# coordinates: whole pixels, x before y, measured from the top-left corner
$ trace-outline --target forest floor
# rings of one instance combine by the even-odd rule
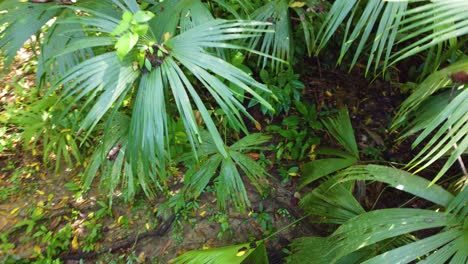
[[[155,197],[153,201],[141,197],[128,205],[116,196],[111,207],[105,194],[101,193],[97,185],[85,193],[79,188],[80,171],[72,168],[55,173],[44,166],[42,156],[27,149],[18,140],[18,129],[8,125],[0,128],[0,261],[35,260],[41,255],[57,257],[67,263],[79,263],[80,258],[86,263],[166,263],[172,258],[188,250],[221,246],[261,239],[284,227],[290,225],[303,216],[295,200],[306,191],[297,189],[297,176],[286,182],[279,172],[285,161],[275,161],[274,151],[266,151],[265,155],[271,164],[268,168],[273,177],[269,178],[269,195],[262,198],[251,185],[246,184],[252,206],[250,211],[238,212],[230,207],[225,213],[218,211],[213,193],[206,193],[184,211],[175,216],[170,214],[157,214],[165,201],[165,197]],[[359,147],[366,150],[363,160],[376,162],[391,161],[404,164],[412,154],[407,143],[395,144],[395,136],[389,132],[388,127],[395,110],[404,97],[397,88],[384,81],[369,82],[358,72],[349,74],[335,70],[319,70],[310,59],[308,73],[300,77],[306,87],[303,92],[303,99],[314,103],[319,111],[348,106]],[[0,113],[12,105],[21,105],[22,97],[29,96],[29,89],[35,85],[34,65],[27,65],[30,54],[22,51],[16,60],[10,72],[0,83]],[[270,239],[267,244],[271,263],[281,263],[281,258],[285,256],[284,250],[292,239],[312,234],[327,235],[329,228],[300,221]],[[371,185],[367,189],[367,194],[362,202],[365,208],[395,206],[412,197],[393,198],[392,191],[387,189],[376,204],[378,198],[382,191],[382,186]],[[285,116],[263,121],[260,115],[259,122],[280,123]],[[323,134],[322,144],[333,144],[328,135]],[[419,207],[418,200],[413,200],[408,206]],[[291,162],[292,166],[302,164]],[[67,223],[71,230],[66,230]]]

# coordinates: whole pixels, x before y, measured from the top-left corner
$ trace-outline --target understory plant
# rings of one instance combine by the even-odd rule
[[[328,237],[306,237],[296,239],[291,245],[292,253],[288,259],[288,263],[409,263],[413,261],[421,261],[427,263],[465,263],[468,259],[468,245],[465,240],[468,235],[467,222],[468,209],[466,204],[468,192],[466,187],[455,195],[440,186],[414,174],[390,167],[378,165],[357,165],[346,169],[324,182],[301,200],[301,207],[311,214],[316,216],[315,221],[319,223],[336,224],[340,226]],[[362,208],[352,194],[354,182],[359,181],[383,182],[397,189],[433,203],[434,205],[426,209],[404,208],[394,208],[374,210],[367,212]],[[422,230],[433,230],[426,233]],[[413,232],[422,231],[418,235]]]
[[[73,106],[82,117],[78,124],[63,129],[84,138],[96,137],[94,154],[84,179],[85,185],[89,186],[97,174],[111,194],[116,188],[123,189],[126,199],[131,199],[140,190],[150,197],[169,183],[168,165],[173,158],[173,145],[188,144],[195,160],[203,160],[200,150],[203,143],[202,129],[206,130],[209,139],[225,164],[239,161],[228,149],[212,117],[213,113],[209,107],[213,103],[222,110],[230,128],[248,134],[243,117],[253,119],[235,95],[240,91],[264,107],[272,108],[264,98],[269,94],[268,88],[223,58],[229,57],[231,50],[242,50],[253,55],[280,61],[269,55],[247,47],[244,41],[273,31],[265,27],[272,24],[267,21],[231,20],[215,19],[207,5],[199,0],[167,1],[156,3],[152,1],[117,0],[95,1],[83,0],[67,6],[53,2],[42,3],[22,2],[7,0],[0,3],[0,18],[2,39],[0,45],[9,63],[23,43],[34,33],[41,40],[37,79],[44,95],[60,94],[57,105],[65,104],[64,108],[54,108],[64,116]],[[236,192],[243,189],[243,183],[237,171],[217,182],[219,188],[227,195],[219,198],[226,200],[230,197],[239,207],[244,208],[249,203],[245,195],[239,199]],[[175,142],[170,135],[179,122],[183,124],[182,137],[184,142]],[[23,17],[26,11],[29,19],[14,20],[13,17]],[[31,26],[30,19],[38,22]],[[192,177],[193,183],[198,181],[197,177]]]

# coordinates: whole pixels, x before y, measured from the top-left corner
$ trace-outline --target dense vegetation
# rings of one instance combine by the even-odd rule
[[[5,70],[13,64],[18,51],[24,46],[33,53],[36,84],[22,95],[21,103],[0,106],[0,122],[4,124],[0,152],[15,149],[3,135],[16,133],[24,151],[30,150],[43,156],[42,163],[51,167],[60,176],[69,167],[81,180],[68,187],[82,194],[98,185],[108,195],[99,214],[105,215],[115,199],[125,201],[122,206],[165,197],[157,213],[164,217],[194,210],[196,203],[204,193],[213,194],[219,213],[216,221],[223,223],[223,213],[234,210],[246,215],[255,206],[249,199],[251,190],[268,197],[271,177],[297,185],[296,201],[304,213],[303,222],[327,225],[326,236],[308,236],[297,238],[285,248],[287,263],[407,263],[411,262],[444,263],[466,263],[468,259],[468,189],[468,174],[463,159],[468,149],[468,37],[468,2],[464,0],[355,1],[345,0],[276,1],[127,0],[29,1],[1,0],[0,5],[0,46]],[[311,101],[303,79],[333,68],[363,75],[371,81],[387,82],[405,97],[394,113],[390,113],[391,125],[383,130],[397,137],[391,144],[412,143],[411,157],[384,157],[387,146],[373,131],[368,133],[379,145],[369,147],[359,143],[351,118],[358,111],[345,104],[330,108],[317,97]],[[58,225],[62,229],[40,231],[37,224],[43,216],[42,212],[34,212],[29,222],[21,222],[0,236],[2,251],[12,250],[14,236],[23,229],[49,245],[46,251],[37,250],[33,258],[20,260],[26,262],[58,263],[70,248],[83,252],[96,251],[97,229],[86,237],[88,248],[78,248],[72,225]],[[268,232],[267,236],[227,247],[190,251],[174,259],[172,263],[269,263],[265,244],[278,233]],[[374,208],[386,188],[396,188],[393,194],[426,201],[416,208],[405,207],[405,199],[396,198],[398,206]],[[268,229],[268,216],[259,209],[254,214],[264,230]],[[369,207],[369,193],[380,193]],[[4,255],[5,262],[15,262],[14,257]],[[143,261],[136,256],[132,261]]]

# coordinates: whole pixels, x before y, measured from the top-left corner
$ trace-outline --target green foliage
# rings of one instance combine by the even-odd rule
[[[170,261],[170,263],[190,264],[205,263],[227,263],[231,264],[252,263],[260,263],[258,264],[268,263],[264,241],[261,240],[248,243],[240,244],[217,248],[202,250],[195,250],[187,252],[177,258]]]
[[[253,151],[265,149],[262,145],[269,141],[270,137],[259,134],[251,134],[237,141],[237,142],[226,148],[229,158],[225,158],[217,151],[216,146],[206,132],[202,136],[204,143],[201,147],[201,152],[203,159],[198,163],[193,163],[193,160],[188,159],[184,162],[190,168],[185,174],[184,188],[179,194],[173,198],[176,209],[181,207],[187,200],[196,199],[205,189],[213,178],[217,193],[217,201],[220,208],[226,208],[226,201],[230,200],[234,206],[242,210],[250,205],[245,187],[242,183],[242,179],[239,171],[242,171],[259,192],[262,193],[266,183],[264,178],[269,175],[261,166],[245,154]]]
[[[84,0],[72,5],[62,5],[26,3],[14,5],[12,1],[3,2],[1,20],[6,24],[1,33],[7,36],[0,44],[10,58],[32,33],[40,33],[42,25],[53,17],[57,19],[48,24],[41,48],[39,63],[38,78],[49,95],[60,94],[60,101],[55,105],[56,98],[48,98],[23,115],[36,115],[16,120],[16,124],[25,126],[29,120],[36,119],[46,110],[47,118],[24,131],[26,143],[28,137],[38,139],[39,133],[44,135],[45,157],[54,152],[58,166],[62,157],[69,163],[73,162],[68,147],[77,161],[81,160],[73,134],[78,133],[83,139],[94,135],[97,128],[104,130],[104,138],[99,143],[84,178],[85,188],[89,187],[98,171],[103,172],[101,178],[111,192],[117,188],[124,188],[126,199],[131,199],[139,189],[150,195],[167,183],[167,164],[173,159],[168,154],[174,152],[169,135],[175,118],[181,121],[185,128],[185,135],[192,148],[193,155],[198,158],[201,141],[201,128],[206,128],[217,151],[225,161],[222,167],[235,181],[228,179],[221,180],[218,185],[228,193],[234,187],[245,195],[235,200],[236,206],[247,206],[245,193],[239,173],[235,169],[235,163],[239,162],[250,165],[244,156],[229,153],[206,104],[210,96],[223,112],[230,127],[248,133],[242,116],[253,119],[235,95],[240,91],[266,108],[272,108],[264,98],[269,92],[266,86],[256,81],[242,70],[222,59],[226,50],[240,50],[260,56],[273,57],[244,46],[243,41],[272,31],[264,28],[269,22],[239,21],[230,21],[214,19],[206,5],[200,1],[169,1],[144,5],[147,10],[142,10],[135,0],[93,2]],[[41,20],[32,27],[24,23],[11,23],[13,17],[24,11],[33,12],[35,17],[41,15]],[[71,119],[73,125],[60,123],[70,111],[69,105],[77,105],[76,116]],[[59,129],[57,133],[49,135],[52,130],[47,126]],[[122,128],[114,137],[114,126]],[[249,178],[255,178],[261,174],[250,173]],[[200,113],[200,120],[196,120],[194,112]],[[50,145],[45,138],[51,136]],[[63,37],[67,40],[62,42],[58,41]]]
[[[349,66],[353,67],[363,53],[368,55],[366,73],[374,63],[374,73],[383,68],[384,70],[397,62],[429,49],[429,53],[426,68],[433,69],[442,63],[442,58],[446,58],[455,53],[461,43],[456,39],[467,34],[467,5],[466,1],[458,0],[421,1],[425,4],[420,4],[420,0],[400,1],[355,1],[341,0],[334,2],[316,38],[316,53],[320,52],[334,35],[345,24],[343,40],[341,47],[339,64],[354,45],[354,56]],[[399,45],[407,45],[397,50],[392,50]],[[370,51],[366,50],[368,44],[372,44]]]
[[[263,83],[265,83],[272,93],[272,97],[266,97],[268,101],[273,107],[273,111],[261,105],[261,109],[264,114],[268,113],[271,115],[278,115],[282,113],[287,113],[295,106],[292,104],[298,104],[295,102],[300,102],[305,85],[299,80],[299,75],[294,73],[291,67],[287,69],[274,74],[270,74],[267,70],[263,69],[260,71],[259,75]],[[258,103],[255,101],[251,101],[249,105],[250,107]]]
[[[282,120],[281,125],[271,125],[266,128],[267,131],[278,136],[279,136],[279,143],[275,145],[276,157],[279,160],[284,159],[297,161],[306,158],[314,147],[320,143],[320,138],[316,135],[316,131],[322,128],[320,121],[319,123],[315,105],[311,104],[303,103],[299,101],[294,101],[295,107],[299,114],[295,115],[290,115]]]
[[[13,108],[9,109],[3,114],[7,123],[14,125],[21,130],[20,137],[24,144],[24,148],[32,150],[33,154],[37,153],[37,148],[41,147],[43,159],[43,164],[49,165],[51,160],[55,160],[55,172],[58,173],[64,161],[69,168],[72,168],[82,160],[81,156],[81,152],[78,146],[78,139],[75,135],[78,130],[77,123],[80,119],[80,115],[78,111],[73,111],[62,115],[62,111],[68,107],[63,104],[55,104],[57,97],[51,96],[24,105],[21,109],[18,105]]]
[[[465,58],[452,65],[433,73],[426,78],[401,105],[392,125],[392,129],[404,128],[401,138],[405,138],[419,132],[420,133],[412,145],[413,148],[421,144],[425,140],[429,140],[419,153],[408,165],[410,169],[416,169],[416,172],[420,171],[445,156],[449,156],[445,164],[434,178],[433,182],[439,180],[447,171],[468,148],[468,140],[466,136],[468,132],[468,107],[466,103],[468,99],[468,90],[465,85],[453,83],[449,75],[459,72],[468,70],[468,59]]]
[[[428,261],[440,258],[443,263],[452,257],[456,259],[464,259],[468,258],[463,248],[463,239],[467,231],[463,227],[466,216],[466,209],[459,211],[440,211],[454,203],[466,208],[466,200],[460,204],[460,198],[466,199],[466,190],[461,192],[455,197],[437,184],[429,187],[430,182],[425,179],[410,173],[389,167],[373,165],[351,167],[337,175],[307,195],[301,202],[301,206],[312,214],[320,216],[320,221],[342,224],[333,234],[326,238],[301,238],[292,243],[292,254],[289,259],[290,263],[302,263],[313,258],[317,263],[380,263],[384,260],[394,262],[402,261],[409,262],[424,257]],[[404,208],[393,208],[364,212],[352,195],[352,189],[344,186],[343,183],[356,181],[361,180],[383,181],[398,189],[431,201],[439,205],[438,210]],[[411,241],[389,245],[389,239],[404,239],[403,235],[416,231],[436,227],[443,228],[439,232],[421,240]],[[364,250],[368,253],[358,254]]]
[[[296,6],[289,1],[283,0],[276,0],[274,1],[269,1],[263,5],[256,8],[249,16],[250,19],[257,21],[267,21],[271,24],[260,25],[259,29],[272,29],[271,33],[267,33],[263,36],[254,37],[248,44],[252,48],[259,46],[261,52],[274,55],[274,57],[290,62],[292,61],[294,49],[293,40],[293,19],[299,19],[303,31],[305,44],[308,49],[310,55],[312,44],[314,41],[315,31],[313,23],[314,21],[315,13],[306,11],[307,5]],[[279,72],[282,67],[281,62],[270,58],[270,64],[275,71]],[[264,68],[269,61],[268,57],[259,58],[258,62]],[[297,18],[292,15],[294,12],[297,16]]]
[[[317,155],[330,156],[334,158],[315,159],[307,163],[303,166],[303,177],[301,177],[301,182],[300,186],[301,188],[313,181],[342,169],[350,166],[358,162],[359,158],[359,155],[353,129],[351,123],[347,109],[344,108],[339,111],[337,115],[333,117],[329,117],[323,120],[324,125],[330,133],[346,151],[346,152],[340,150],[323,147],[321,147],[312,154]]]

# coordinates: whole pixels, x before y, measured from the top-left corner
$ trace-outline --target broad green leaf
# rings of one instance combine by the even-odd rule
[[[127,22],[128,22],[127,24],[132,21],[133,15],[130,11],[124,11],[122,15],[122,21]]]
[[[339,173],[336,177],[341,179],[341,181],[353,181],[357,180],[378,181],[386,183],[397,189],[407,192],[443,206],[448,206],[453,199],[453,195],[438,185],[430,185],[430,181],[418,176],[399,169],[378,165],[366,165],[364,166],[360,165],[351,167]]]
[[[145,35],[148,31],[149,27],[147,24],[137,24],[132,26],[132,32],[137,34],[137,35],[141,36]]]
[[[200,264],[198,263],[211,264],[221,263],[230,264],[240,264],[245,261],[249,261],[248,263],[268,264],[268,260],[266,256],[266,249],[263,241],[259,241],[229,246],[204,250],[193,250],[185,253],[177,258],[170,261],[170,263],[181,264]]]
[[[127,32],[120,37],[116,43],[115,46],[116,52],[122,62],[124,58],[136,44],[137,43],[139,38],[138,34],[129,32]]]
[[[152,12],[148,11],[138,11],[133,15],[133,19],[138,23],[145,23],[152,19],[155,15]]]

